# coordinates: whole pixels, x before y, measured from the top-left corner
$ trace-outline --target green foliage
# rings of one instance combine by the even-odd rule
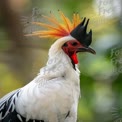
[[[57,0],[48,1],[42,0],[32,0],[28,3],[29,7],[22,13],[29,13],[25,16],[29,17],[32,13],[33,8],[39,8],[40,15],[39,16],[41,20],[41,14],[48,14],[52,11],[58,18],[58,9],[64,12],[66,16],[71,17],[73,12],[77,12],[81,14],[81,17],[86,17],[90,18],[90,27],[93,31],[93,41],[92,46],[96,51],[97,55],[85,54],[78,54],[79,59],[81,74],[81,96],[79,104],[78,113],[78,122],[121,122],[122,120],[122,72],[122,24],[119,22],[122,21],[122,17],[117,16],[107,17],[103,14],[109,14],[104,12],[101,16],[100,13],[96,11],[96,7],[98,10],[103,3],[99,5],[95,6],[95,1],[89,0]],[[25,46],[26,50],[31,57],[26,63],[24,59],[21,60],[21,64],[25,63],[24,68],[28,73],[24,76],[27,81],[18,78],[18,74],[13,68],[11,64],[11,55],[7,55],[3,51],[7,51],[12,48],[13,42],[10,42],[11,38],[7,35],[6,26],[2,26],[0,29],[0,52],[3,57],[0,57],[0,97],[7,93],[13,90],[22,86],[32,79],[38,72],[40,68],[44,65],[47,58],[47,49],[51,42],[46,43],[37,38],[33,39],[29,38],[30,41],[26,40],[25,43],[30,45],[29,46]],[[27,22],[25,26],[24,24],[24,29],[27,29],[28,25]],[[3,16],[0,16],[0,19],[4,21]],[[107,3],[104,3],[104,6],[107,6]],[[10,63],[5,62],[7,57],[7,61]],[[106,8],[102,8],[103,11]],[[16,57],[14,60],[18,59]],[[29,69],[27,64],[29,64]],[[103,1],[105,0],[100,0]],[[22,74],[22,69],[21,72]]]

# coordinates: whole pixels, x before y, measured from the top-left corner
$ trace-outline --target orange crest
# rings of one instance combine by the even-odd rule
[[[44,16],[43,17],[49,21],[49,22],[53,24],[51,25],[45,23],[37,22],[32,22],[32,24],[35,24],[40,26],[46,28],[46,30],[36,31],[31,34],[27,34],[33,36],[45,37],[45,38],[49,37],[58,38],[66,36],[70,34],[70,33],[81,21],[80,17],[78,13],[74,13],[73,16],[72,21],[68,20],[70,19],[68,18],[60,11],[59,10],[60,17],[62,21],[63,22],[60,22],[56,19],[54,15],[50,14],[52,15],[50,17]],[[52,26],[53,25],[55,26]]]

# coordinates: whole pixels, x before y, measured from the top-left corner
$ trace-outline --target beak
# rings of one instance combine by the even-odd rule
[[[93,48],[87,47],[81,47],[83,48],[78,48],[78,51],[76,52],[88,52],[94,54],[96,54],[95,50],[91,49]]]

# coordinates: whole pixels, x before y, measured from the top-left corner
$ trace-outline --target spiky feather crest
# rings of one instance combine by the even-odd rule
[[[92,40],[92,30],[90,30],[87,34],[87,28],[89,21],[89,19],[87,19],[87,22],[85,17],[81,22],[81,19],[78,13],[74,13],[73,16],[72,21],[68,20],[70,19],[66,17],[63,13],[64,12],[59,11],[60,17],[62,21],[63,22],[59,22],[51,12],[51,17],[45,16],[43,16],[44,18],[48,20],[51,24],[48,24],[40,22],[32,22],[32,23],[42,27],[46,28],[46,30],[36,31],[31,34],[29,34],[27,35],[34,36],[44,37],[46,38],[50,37],[55,38],[59,38],[64,37],[70,35],[73,37],[83,45],[87,47],[91,44]]]
[[[62,21],[63,22],[59,22],[56,18],[51,12],[50,15],[51,13],[50,17],[42,15],[43,17],[51,23],[52,23],[52,25],[40,22],[32,22],[32,24],[38,25],[42,27],[46,28],[46,30],[42,30],[33,32],[32,34],[28,34],[28,35],[35,36],[43,37],[48,38],[48,37],[55,38],[59,38],[69,35],[72,30],[81,22],[81,19],[78,13],[74,13],[72,19],[72,21],[63,14],[63,12],[59,11],[60,17]]]

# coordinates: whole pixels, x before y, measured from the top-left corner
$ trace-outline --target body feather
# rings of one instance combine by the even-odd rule
[[[76,122],[77,116],[77,109],[78,101],[80,93],[79,76],[79,71],[76,65],[76,70],[74,70],[70,58],[65,54],[60,45],[61,45],[67,41],[73,39],[75,39],[70,36],[57,40],[51,47],[49,52],[49,58],[46,66],[41,69],[40,72],[37,77],[28,84],[25,86],[15,91],[14,91],[1,99],[0,100],[0,118],[1,122],[5,122],[6,118],[8,119],[8,115],[10,114],[14,115],[16,122],[29,122],[33,121],[56,122]],[[14,122],[12,119],[10,122]],[[3,114],[4,110],[5,112],[3,116]]]

